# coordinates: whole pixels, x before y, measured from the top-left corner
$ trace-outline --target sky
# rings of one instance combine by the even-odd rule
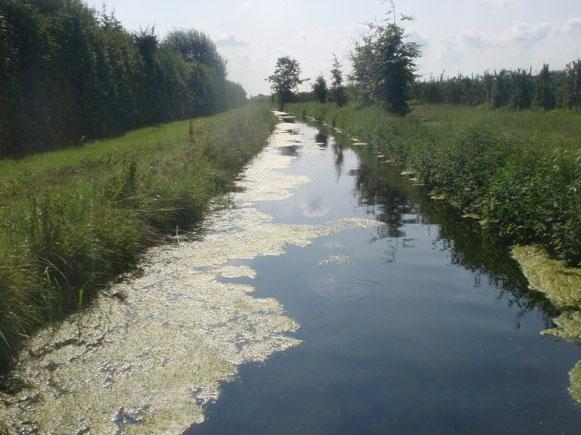
[[[297,59],[301,65],[304,77],[313,80],[321,73],[328,78],[333,53],[337,54],[347,74],[350,69],[349,53],[364,30],[366,23],[384,19],[388,8],[383,0],[104,0],[85,0],[91,6],[100,10],[104,3],[130,31],[155,25],[156,32],[161,38],[172,30],[194,28],[210,35],[217,44],[220,52],[228,61],[228,79],[241,83],[250,95],[271,93],[265,78],[271,74],[279,57],[288,55]],[[546,62],[554,69],[561,69],[569,62],[581,57],[581,0],[397,0],[397,14],[413,15],[416,20],[405,25],[410,39],[423,44],[423,57],[418,61],[419,73],[424,78],[441,75],[470,74],[507,68],[521,68],[537,70]],[[310,85],[305,83],[302,90],[310,89]]]

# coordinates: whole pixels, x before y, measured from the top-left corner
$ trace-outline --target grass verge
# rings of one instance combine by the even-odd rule
[[[68,314],[86,307],[98,290],[116,277],[132,268],[145,248],[163,240],[165,235],[186,230],[199,221],[212,197],[227,190],[244,165],[264,146],[276,123],[275,118],[266,106],[250,106],[230,112],[192,121],[181,121],[134,131],[112,140],[97,141],[81,147],[34,155],[19,161],[0,160],[0,368],[8,367],[21,342],[38,328],[61,319]]]

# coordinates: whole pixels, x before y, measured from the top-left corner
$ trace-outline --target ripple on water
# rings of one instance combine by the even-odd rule
[[[347,301],[360,299],[364,297],[378,285],[375,282],[361,279],[362,280],[337,280],[332,278],[322,283],[319,283],[313,286],[313,290],[318,294],[324,298]]]

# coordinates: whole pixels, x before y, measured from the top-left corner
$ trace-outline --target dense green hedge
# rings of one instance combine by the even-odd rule
[[[393,159],[404,168],[415,172],[429,190],[445,194],[448,199],[467,213],[478,215],[491,230],[508,243],[519,244],[539,243],[545,246],[555,257],[575,266],[581,266],[581,146],[557,147],[546,143],[535,145],[536,133],[532,124],[530,136],[517,136],[503,125],[488,121],[486,125],[476,122],[466,123],[459,119],[458,126],[451,123],[444,125],[433,120],[424,119],[421,115],[403,118],[390,116],[378,107],[358,108],[352,105],[343,108],[315,103],[290,105],[290,110],[298,114],[308,113],[368,142],[380,152]],[[437,106],[442,113],[447,110],[446,106]],[[546,116],[539,112],[538,117]]]
[[[110,136],[140,126],[214,113],[245,103],[245,92],[240,86],[225,80],[223,68],[217,68],[210,61],[220,57],[216,54],[199,59],[185,59],[167,42],[160,43],[151,29],[134,34],[126,31],[113,16],[90,9],[80,0],[1,0],[0,6],[0,157],[17,156],[32,152],[81,143],[89,139]],[[215,45],[207,40],[201,47],[207,52],[215,52]],[[195,32],[189,32],[190,37],[207,37]]]

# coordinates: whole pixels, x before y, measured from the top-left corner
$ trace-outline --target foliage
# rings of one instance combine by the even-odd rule
[[[216,44],[205,34],[195,30],[183,31],[177,30],[168,34],[162,45],[180,56],[185,62],[197,62],[211,68],[219,78],[225,78],[226,74],[226,62],[220,55],[217,50]]]
[[[333,58],[331,73],[332,78],[331,89],[331,98],[339,107],[344,106],[347,102],[347,96],[345,88],[343,84],[343,79],[342,66],[339,61],[336,55],[334,53]]]
[[[510,244],[542,244],[553,257],[575,267],[581,266],[581,226],[578,221],[581,214],[581,131],[578,114],[556,111],[547,114],[531,111],[502,113],[463,106],[418,106],[411,115],[403,119],[391,116],[377,105],[358,109],[350,105],[343,108],[312,103],[293,105],[290,109],[296,113],[306,112],[372,144],[378,151],[417,175],[429,190],[445,196],[465,213],[477,215],[495,235]]]
[[[549,65],[543,63],[543,67],[536,80],[535,101],[536,105],[546,111],[552,110],[556,108],[556,98],[554,86],[550,76]]]
[[[382,104],[388,112],[403,115],[409,112],[408,101],[410,97],[411,86],[415,79],[416,64],[415,59],[420,56],[420,49],[417,43],[407,40],[404,28],[395,22],[395,12],[393,10],[394,21],[377,24],[369,24],[369,33],[356,45],[352,54],[353,68],[353,80],[364,102],[368,103],[377,102]]]
[[[565,71],[565,76],[563,82],[565,90],[564,91],[564,103],[568,108],[577,110],[581,109],[581,59],[580,59],[567,65]]]
[[[533,105],[547,111],[557,108],[581,109],[581,60],[568,64],[564,71],[550,71],[548,65],[544,65],[538,74],[534,75],[529,71],[519,70],[513,71],[507,70],[468,77],[460,75],[448,78],[441,76],[436,79],[432,78],[426,81],[415,81],[412,93],[415,99],[426,103],[443,104],[486,105],[495,109],[502,108],[511,108],[519,110],[530,109]]]
[[[32,152],[79,144],[89,139],[115,135],[127,130],[150,124],[214,113],[228,108],[232,98],[226,93],[235,89],[230,85],[226,85],[224,64],[208,37],[198,32],[175,32],[165,41],[160,43],[152,28],[133,34],[126,31],[115,17],[104,10],[99,14],[79,0],[2,0],[0,5],[0,157],[19,156]],[[174,53],[177,38],[190,50],[183,56]]]
[[[327,102],[328,94],[328,90],[327,83],[323,76],[319,76],[316,80],[312,87],[314,96],[317,101],[323,104]]]
[[[33,333],[35,329],[86,306],[97,291],[119,275],[135,265],[139,255],[148,245],[162,241],[165,235],[186,231],[199,220],[212,196],[226,190],[243,166],[264,145],[276,122],[267,105],[247,107],[212,117],[181,121],[134,131],[116,139],[93,142],[80,147],[32,155],[18,161],[0,160],[0,299],[0,368],[14,355],[22,338]]]
[[[283,106],[292,101],[293,94],[297,89],[299,85],[306,81],[306,80],[300,78],[301,73],[301,69],[298,61],[287,56],[278,58],[274,74],[269,76],[267,80],[271,83],[271,88],[275,97],[281,106]]]

